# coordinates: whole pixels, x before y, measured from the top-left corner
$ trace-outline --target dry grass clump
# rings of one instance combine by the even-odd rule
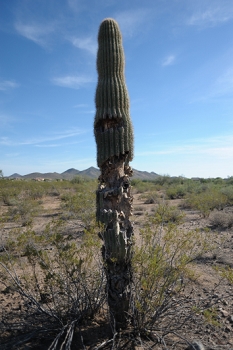
[[[55,224],[47,226],[43,232],[38,234],[30,229],[23,232],[14,230],[14,235],[5,244],[0,257],[0,268],[1,276],[0,281],[5,287],[5,291],[12,290],[19,298],[20,315],[15,308],[10,313],[2,308],[0,315],[0,328],[6,348],[11,342],[11,337],[14,336],[14,347],[19,346],[36,337],[43,337],[47,333],[47,339],[51,339],[49,349],[70,349],[75,329],[80,326],[83,321],[92,318],[99,310],[105,299],[105,293],[104,289],[105,279],[102,265],[99,260],[100,243],[95,229],[85,231],[82,241],[78,245],[71,236],[62,234],[62,222],[60,221]]]
[[[224,210],[225,211],[220,211],[214,210],[211,214],[209,220],[209,221],[212,226],[224,229],[228,229],[232,227],[233,225],[233,212]]]

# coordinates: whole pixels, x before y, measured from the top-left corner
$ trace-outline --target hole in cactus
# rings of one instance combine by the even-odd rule
[[[95,126],[95,130],[104,132],[106,130],[113,128],[121,127],[124,126],[124,123],[122,118],[112,118],[106,117],[108,118],[98,120],[98,121]]]

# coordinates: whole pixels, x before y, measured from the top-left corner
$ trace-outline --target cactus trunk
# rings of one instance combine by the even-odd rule
[[[100,24],[98,39],[98,50],[97,59],[98,81],[96,92],[96,112],[94,124],[94,130],[97,147],[97,163],[101,171],[96,197],[96,211],[97,221],[102,223],[104,228],[100,235],[103,241],[102,253],[107,279],[108,302],[111,315],[117,328],[125,328],[127,324],[127,314],[130,302],[132,278],[132,269],[131,264],[133,227],[129,219],[132,214],[132,201],[130,179],[132,172],[129,163],[133,157],[133,130],[129,112],[129,99],[124,76],[124,55],[121,34],[117,22],[112,19],[106,19]]]

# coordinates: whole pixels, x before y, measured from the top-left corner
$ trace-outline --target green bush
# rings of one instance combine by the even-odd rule
[[[177,310],[175,305],[182,296],[182,292],[184,288],[184,284],[194,277],[194,273],[190,264],[195,258],[201,255],[209,249],[209,245],[207,241],[207,234],[203,235],[197,231],[185,232],[178,227],[180,220],[173,222],[168,221],[174,209],[166,206],[160,206],[154,216],[148,216],[143,228],[140,232],[140,244],[135,247],[135,251],[133,259],[134,275],[134,282],[135,288],[133,298],[132,317],[137,328],[143,333],[148,335],[154,330],[163,332],[167,334],[173,329],[173,330],[184,321],[182,313]],[[188,309],[189,317],[192,314],[192,306],[189,304]],[[173,319],[170,318],[169,314],[173,314]],[[171,312],[174,307],[176,312]],[[175,304],[173,298],[175,294]],[[184,310],[187,306],[183,305]],[[188,317],[187,313],[185,317]]]
[[[81,176],[78,176],[78,175],[74,177],[71,181],[72,184],[81,184],[85,182],[85,181],[89,181],[88,180]]]
[[[160,223],[161,225],[168,224],[173,224],[175,223],[177,225],[182,223],[185,216],[185,215],[182,211],[178,210],[176,206],[170,206],[166,203],[163,203],[158,205],[153,214],[153,219],[156,223]],[[150,221],[152,220],[151,218]]]
[[[157,191],[150,191],[145,193],[144,193],[140,195],[139,199],[144,201],[144,204],[152,204],[159,203],[160,201],[160,196]]]
[[[232,177],[228,177],[226,180],[226,183],[229,185],[233,185],[233,176],[230,176]]]
[[[186,207],[194,209],[199,210],[204,217],[208,217],[210,213],[213,209],[219,209],[217,210],[223,209],[227,204],[227,200],[228,202],[227,196],[221,192],[218,188],[212,187],[207,187],[204,192],[196,193],[189,194],[185,201],[185,205]]]
[[[150,181],[144,181],[137,179],[133,179],[131,182],[132,187],[134,192],[137,193],[144,193],[146,192],[155,190],[155,185]]]
[[[95,222],[95,214],[96,210],[95,203],[95,193],[91,191],[87,190],[86,190],[79,192],[74,195],[68,194],[63,195],[62,198],[63,204],[62,202],[61,207],[63,211],[62,218],[66,220],[71,219],[77,219],[81,220],[85,227],[88,227]]]
[[[20,222],[23,226],[27,226],[31,224],[35,216],[40,210],[40,205],[38,201],[28,199],[25,199],[21,200],[17,200],[14,204],[14,206],[10,206],[8,210],[5,215],[8,221],[13,221]]]
[[[225,186],[221,188],[220,191],[223,195],[227,197],[227,204],[231,206],[233,205],[233,186]]]
[[[166,192],[167,198],[171,199],[175,199],[182,198],[186,195],[187,191],[186,187],[183,185],[178,185],[176,186],[171,186],[168,188],[167,188]]]

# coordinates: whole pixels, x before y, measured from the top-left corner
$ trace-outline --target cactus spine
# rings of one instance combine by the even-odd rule
[[[131,265],[133,228],[129,218],[132,213],[132,197],[130,191],[130,176],[132,176],[132,170],[128,164],[133,159],[133,130],[129,112],[129,99],[124,76],[124,55],[121,34],[117,22],[112,19],[105,19],[101,24],[99,29],[97,62],[98,80],[95,99],[96,105],[96,112],[94,124],[94,130],[97,147],[97,163],[101,171],[96,197],[96,219],[104,225],[104,230],[100,235],[103,240],[102,254],[107,278],[108,302],[111,315],[117,328],[124,328],[127,324],[127,312],[129,308],[132,279],[132,270]]]

